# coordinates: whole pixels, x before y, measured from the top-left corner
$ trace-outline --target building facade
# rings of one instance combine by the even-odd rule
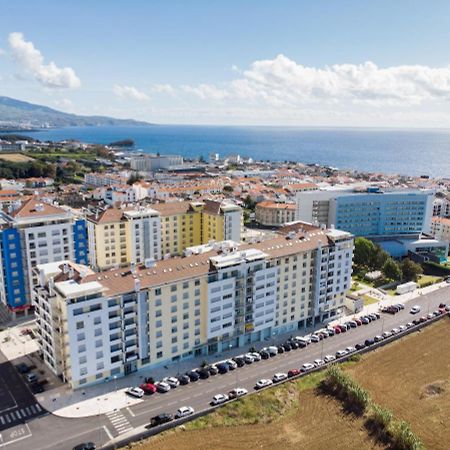
[[[1,301],[13,312],[25,311],[31,306],[31,295],[33,287],[37,280],[32,274],[33,268],[40,264],[70,259],[76,262],[84,264],[88,264],[88,246],[85,220],[77,218],[69,211],[35,198],[31,198],[24,202],[9,206],[7,210],[1,212],[2,225],[0,231],[0,256],[2,268],[0,292]]]
[[[265,226],[280,227],[287,223],[295,221],[296,211],[296,204],[278,203],[270,201],[264,201],[257,204],[255,210],[255,221]]]
[[[309,232],[291,232],[257,244],[234,244],[227,249],[224,245],[220,251],[212,251],[99,273],[92,273],[86,268],[69,262],[41,265],[34,271],[41,281],[35,289],[35,303],[40,345],[47,365],[74,388],[90,384],[191,356],[212,355],[233,347],[241,347],[269,338],[278,333],[293,332],[318,322],[324,323],[338,316],[344,305],[345,294],[351,284],[353,237],[348,232],[315,229]]]
[[[442,217],[433,217],[431,224],[431,230],[430,234],[436,239],[442,241],[450,242],[450,219]]]

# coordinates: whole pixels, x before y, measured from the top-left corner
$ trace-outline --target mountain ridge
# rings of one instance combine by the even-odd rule
[[[129,119],[118,119],[106,116],[85,116],[62,112],[46,106],[31,103],[4,96],[0,96],[0,130],[6,130],[10,129],[19,130],[26,130],[78,126],[151,126],[151,123]]]

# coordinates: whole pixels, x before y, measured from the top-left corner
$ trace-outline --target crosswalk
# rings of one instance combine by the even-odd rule
[[[22,407],[17,407],[11,410],[0,412],[0,429],[7,428],[17,423],[21,423],[44,412],[41,406],[37,403],[31,405]]]
[[[133,429],[133,428],[128,420],[119,410],[115,410],[108,413],[106,415],[116,431],[119,435],[127,432]]]

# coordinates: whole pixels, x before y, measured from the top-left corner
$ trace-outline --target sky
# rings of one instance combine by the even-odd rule
[[[14,1],[0,0],[0,94],[78,114],[130,118],[163,124],[281,125],[292,126],[435,127],[447,128],[450,121],[450,2],[437,0],[430,2],[410,0],[369,1],[353,0],[236,0],[144,1],[66,0]]]

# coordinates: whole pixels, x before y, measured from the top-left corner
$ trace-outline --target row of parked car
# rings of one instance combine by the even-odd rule
[[[253,351],[223,361],[190,371],[177,377],[166,377],[159,381],[156,381],[152,378],[146,378],[144,383],[137,387],[131,387],[126,389],[126,393],[132,396],[140,398],[147,394],[154,394],[155,392],[166,393],[180,385],[184,385],[219,374],[223,374],[237,369],[246,365],[268,359],[282,353],[305,347],[312,343],[318,343],[322,340],[333,336],[337,334],[344,333],[362,325],[366,325],[381,318],[379,313],[372,313],[365,316],[351,320],[333,327],[327,327],[305,336],[300,336],[292,337],[280,345],[264,347],[259,351]]]
[[[26,362],[21,362],[15,366],[17,371],[24,376],[25,381],[27,382],[31,391],[35,394],[44,392],[45,388],[44,387],[49,381],[45,379],[39,379],[38,375],[33,371],[37,366],[32,366],[25,363]]]

